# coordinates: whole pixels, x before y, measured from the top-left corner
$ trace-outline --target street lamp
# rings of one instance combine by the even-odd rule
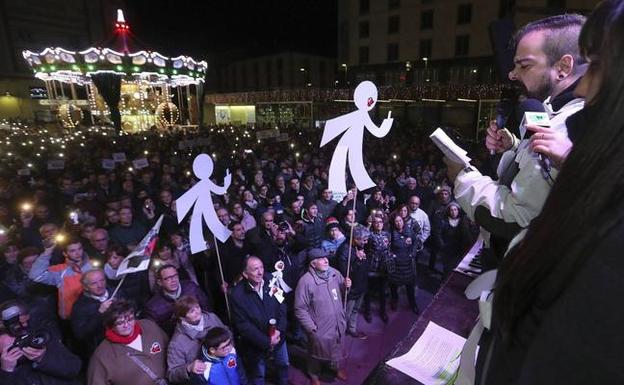
[[[347,85],[348,85],[348,65],[346,63],[342,63],[341,66],[343,68],[344,72],[344,84]]]
[[[308,76],[309,78],[308,72],[305,67],[301,67],[300,70],[301,73],[302,71],[303,83],[304,86],[308,84],[309,83]]]

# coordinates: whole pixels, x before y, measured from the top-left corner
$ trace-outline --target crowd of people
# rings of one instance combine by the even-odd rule
[[[40,128],[7,131],[0,184],[0,315],[0,384],[200,384],[288,382],[289,348],[297,345],[307,350],[306,370],[313,384],[320,384],[319,375],[324,367],[344,381],[348,376],[342,363],[346,338],[367,339],[358,326],[359,313],[370,323],[375,307],[382,322],[388,322],[388,306],[395,310],[404,291],[410,310],[419,314],[416,300],[419,268],[445,277],[475,240],[480,225],[487,249],[493,249],[492,265],[500,268],[498,276],[484,275],[496,295],[482,295],[482,309],[494,309],[479,322],[491,330],[483,335],[476,368],[479,384],[616,383],[624,377],[618,358],[623,313],[616,304],[621,291],[621,213],[622,79],[624,1],[606,0],[588,18],[577,15],[555,16],[528,24],[516,34],[515,68],[509,78],[523,86],[523,95],[543,102],[552,127],[526,126],[537,134],[516,138],[513,131],[492,124],[482,150],[469,167],[444,160],[418,130],[397,130],[364,150],[368,170],[378,186],[368,191],[358,191],[351,182],[345,196],[335,196],[327,187],[328,152],[311,150],[319,139],[319,130],[290,127],[292,141],[279,143],[254,139],[254,127],[203,127],[197,132],[153,132],[121,136],[108,129],[85,129],[52,137]],[[216,179],[231,169],[231,185],[225,195],[212,197],[219,222],[232,232],[224,243],[208,235],[207,250],[192,254],[188,242],[188,219],[178,223],[175,200],[197,182],[190,166],[195,154],[209,153],[217,164]],[[148,270],[118,276],[121,263],[161,217],[162,223]],[[148,164],[117,162],[115,169],[102,169],[101,159],[113,159],[113,153],[124,153],[127,159],[146,158]],[[45,160],[60,156],[65,160],[63,170],[46,170]],[[494,158],[488,158],[486,148],[503,154],[494,177]],[[542,153],[552,161],[553,169],[534,153]]]
[[[134,135],[120,134],[103,127],[52,134],[37,126],[8,131],[5,144],[13,146],[5,154],[0,186],[0,238],[1,243],[0,292],[2,319],[2,383],[81,383],[94,384],[203,383],[262,383],[269,374],[275,383],[287,384],[289,363],[288,345],[295,344],[308,351],[307,373],[315,384],[322,369],[334,373],[338,378],[347,379],[342,363],[346,337],[367,339],[356,323],[361,312],[368,323],[375,316],[388,323],[388,310],[396,310],[403,291],[411,310],[417,314],[418,268],[440,279],[449,273],[475,238],[475,227],[453,200],[440,156],[418,131],[398,131],[384,140],[383,146],[369,146],[364,150],[370,172],[378,186],[368,191],[357,191],[353,184],[346,195],[335,198],[327,186],[326,153],[302,150],[319,140],[320,130],[289,127],[294,140],[284,143],[257,140],[252,136],[255,126],[202,127],[195,132],[146,132]],[[198,181],[189,166],[197,153],[209,153],[217,165],[217,179],[229,168],[233,182],[225,195],[212,197],[219,221],[232,232],[224,244],[209,235],[207,251],[191,254],[188,238],[189,219],[177,223],[176,200]],[[147,271],[117,275],[120,264],[162,216],[159,236]],[[13,341],[41,330],[48,331],[50,343],[12,350]],[[114,153],[124,153],[127,161],[117,161],[114,169],[103,169],[101,159],[112,159]],[[47,160],[57,157],[63,152],[64,169],[47,169]],[[139,169],[130,159],[147,158],[147,166]],[[27,142],[47,143],[34,154]],[[397,155],[388,160],[382,148],[393,148]],[[275,294],[274,274],[279,274],[280,293]]]

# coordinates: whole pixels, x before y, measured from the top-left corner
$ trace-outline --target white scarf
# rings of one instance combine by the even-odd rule
[[[203,331],[204,327],[204,318],[203,313],[198,324],[196,325],[189,323],[183,319],[181,319],[181,324],[186,327],[192,330],[199,332]]]
[[[176,300],[180,297],[181,293],[181,284],[180,286],[179,284],[177,292],[173,294],[171,294],[163,290],[163,294],[168,297],[174,300]]]
[[[457,227],[459,223],[459,218],[454,219],[450,218],[448,220],[450,225],[452,226],[450,227]]]

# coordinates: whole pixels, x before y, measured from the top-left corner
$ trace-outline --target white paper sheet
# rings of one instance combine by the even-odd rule
[[[441,128],[437,128],[430,136],[431,139],[434,143],[444,154],[444,155],[455,163],[464,164],[468,166],[471,160],[472,159],[467,156],[467,152],[456,144]]]
[[[466,339],[446,329],[441,327],[433,322],[429,322],[423,334],[409,351],[405,354],[387,361],[388,365],[398,370],[415,379],[425,385],[443,385],[452,384],[455,380],[459,363],[459,357]]]

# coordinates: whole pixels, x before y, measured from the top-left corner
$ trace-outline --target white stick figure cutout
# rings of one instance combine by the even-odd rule
[[[193,208],[190,225],[189,238],[191,252],[195,253],[203,251],[207,249],[206,243],[203,233],[203,222],[205,222],[210,230],[220,242],[225,242],[229,237],[232,232],[219,221],[213,205],[211,193],[219,195],[225,194],[231,183],[231,175],[227,169],[223,186],[218,186],[210,180],[214,167],[213,159],[208,155],[203,153],[196,156],[193,163],[193,171],[195,175],[199,180],[193,187],[176,200],[176,208],[178,223],[182,221],[188,212]]]
[[[390,131],[393,121],[390,110],[379,128],[374,124],[369,115],[369,111],[373,109],[377,103],[378,93],[376,85],[369,81],[363,81],[356,88],[354,92],[354,103],[358,109],[348,114],[337,117],[326,122],[320,146],[320,148],[344,132],[335,149],[329,168],[329,184],[328,188],[334,192],[346,193],[346,163],[348,157],[349,169],[358,189],[365,190],[376,185],[371,179],[365,168],[362,154],[364,127],[366,127],[370,133],[379,138],[384,137]]]

